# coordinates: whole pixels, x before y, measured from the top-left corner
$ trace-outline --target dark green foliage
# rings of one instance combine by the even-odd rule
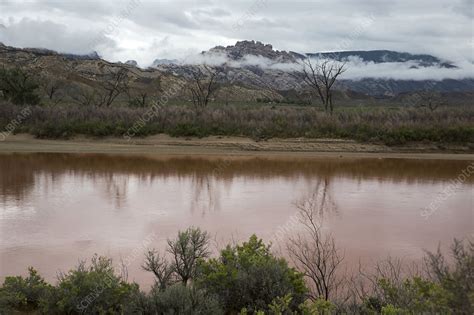
[[[143,108],[147,106],[146,104],[146,100],[138,98],[133,98],[128,101],[128,106],[138,108]]]
[[[39,85],[31,75],[25,71],[19,68],[8,69],[2,68],[0,71],[0,91],[4,99],[18,105],[36,105],[40,103],[40,98],[35,91],[39,88]]]
[[[452,257],[455,263],[449,264],[446,260],[440,249],[435,253],[428,253],[427,257],[428,271],[431,279],[440,285],[447,293],[449,308],[458,310],[460,313],[469,314],[474,314],[474,242],[468,241],[466,245],[461,241],[455,239],[451,249]]]
[[[78,267],[60,276],[59,283],[50,291],[45,302],[40,309],[47,314],[114,314],[123,312],[126,308],[130,308],[133,303],[133,297],[136,297],[139,292],[138,285],[125,282],[120,276],[116,275],[111,260],[103,257],[94,256],[91,261],[91,266],[86,266],[85,262],[81,262]]]
[[[295,310],[305,299],[306,289],[302,274],[289,267],[285,260],[276,257],[270,252],[270,248],[254,235],[245,243],[222,250],[219,258],[203,262],[200,269],[201,273],[196,282],[199,286],[216,295],[224,309],[229,312],[237,312],[244,308],[250,312],[261,310],[268,310],[268,306],[275,298],[292,295],[291,309]]]
[[[388,279],[381,279],[378,284],[382,291],[382,296],[378,298],[371,297],[366,303],[369,309],[383,313],[384,308],[395,309],[400,313],[433,313],[438,312],[445,313],[449,313],[450,309],[447,304],[450,298],[449,293],[439,285],[431,281],[422,279],[417,276],[411,279],[407,279],[400,285],[396,285]]]
[[[35,314],[141,314],[145,315],[192,314],[299,314],[307,315],[326,314],[430,314],[472,314],[474,299],[473,281],[474,243],[455,241],[452,247],[453,261],[448,263],[440,251],[427,254],[426,276],[413,276],[404,278],[385,273],[386,277],[367,278],[375,285],[374,289],[352,305],[319,299],[311,300],[306,298],[307,291],[301,274],[289,267],[285,259],[275,257],[264,243],[253,235],[250,240],[241,245],[229,246],[222,250],[218,258],[206,260],[204,254],[197,260],[198,272],[186,286],[178,274],[175,283],[162,286],[158,282],[149,293],[141,292],[137,284],[126,282],[114,272],[111,259],[94,256],[89,266],[83,263],[59,277],[59,282],[54,286],[47,284],[32,267],[27,277],[7,277],[0,289],[0,314],[30,313]],[[200,244],[204,234],[196,229],[188,229],[170,242],[183,245],[183,252],[193,253],[188,244]]]
[[[203,290],[198,289],[194,287],[187,287],[180,283],[168,287],[165,291],[163,291],[154,289],[150,294],[150,304],[151,306],[149,311],[153,314],[180,314],[184,315],[203,314],[223,314],[218,302],[214,297],[208,294]]]
[[[455,239],[451,249],[453,261],[449,263],[439,249],[437,253],[427,253],[425,271],[428,277],[415,276],[399,281],[389,278],[374,279],[376,283],[375,294],[365,297],[359,311],[368,313],[375,312],[385,314],[432,314],[436,313],[443,314],[472,314],[474,309],[474,243],[467,240],[466,244]]]
[[[38,308],[42,300],[48,293],[52,287],[44,281],[42,277],[38,275],[37,271],[30,267],[28,270],[30,274],[26,278],[19,276],[5,278],[3,285],[0,289],[0,310],[17,310],[24,311],[33,310]]]
[[[307,300],[304,304],[301,304],[299,308],[302,315],[326,315],[335,314],[336,308],[336,304],[335,306],[332,302],[322,299],[318,299],[314,301]]]

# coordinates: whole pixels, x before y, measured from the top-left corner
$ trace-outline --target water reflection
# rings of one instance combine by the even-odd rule
[[[105,196],[109,201],[109,202],[115,206],[115,208],[120,209],[125,206],[130,177],[124,174],[115,174],[105,174],[103,177],[104,183],[104,187],[103,191]],[[95,185],[98,180],[94,180]]]
[[[7,274],[19,274],[33,263],[50,279],[54,279],[58,267],[64,269],[76,264],[78,258],[88,258],[95,253],[121,258],[153,231],[159,235],[158,247],[178,231],[192,225],[201,226],[218,239],[243,239],[254,233],[267,240],[296,213],[298,202],[314,202],[318,209],[326,209],[320,216],[349,256],[356,260],[360,257],[384,256],[388,251],[395,256],[406,255],[416,257],[422,254],[424,248],[432,249],[441,241],[449,241],[454,237],[469,234],[474,230],[473,215],[473,197],[474,177],[468,178],[457,193],[445,202],[429,220],[422,219],[420,209],[425,206],[468,165],[471,161],[376,159],[243,158],[153,157],[149,156],[82,154],[0,154],[0,278]],[[143,284],[148,281],[140,270],[141,261],[137,261],[130,268],[130,275]]]
[[[136,178],[139,185],[150,185],[157,178],[191,178],[195,189],[194,204],[191,208],[218,209],[219,189],[223,183],[228,189],[234,179],[240,177],[263,180],[282,178],[289,180],[304,178],[310,181],[315,178],[323,178],[327,186],[331,178],[340,177],[355,179],[359,184],[366,179],[372,179],[382,183],[390,182],[411,184],[428,183],[451,180],[468,165],[469,161],[412,160],[390,159],[291,159],[237,158],[224,163],[222,159],[211,159],[184,157],[157,158],[138,156],[121,156],[90,154],[60,154],[39,153],[35,154],[0,154],[0,199],[25,200],[35,186],[41,186],[46,194],[51,190],[55,190],[59,182],[65,177],[79,179],[82,183],[89,180],[95,185],[103,185],[102,189],[109,199],[119,207],[125,203],[130,176]],[[474,183],[474,177],[469,177],[466,182]]]

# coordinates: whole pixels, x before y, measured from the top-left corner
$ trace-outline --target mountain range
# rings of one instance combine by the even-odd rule
[[[376,97],[391,97],[403,93],[408,93],[428,89],[441,92],[474,92],[474,74],[469,78],[454,79],[449,77],[442,79],[415,79],[406,78],[402,79],[392,78],[388,72],[385,77],[377,77],[377,73],[371,73],[363,67],[381,69],[388,67],[396,69],[401,67],[408,72],[429,70],[435,73],[440,70],[449,71],[459,70],[457,66],[452,62],[427,54],[414,54],[385,50],[303,53],[273,50],[272,45],[253,41],[242,41],[228,47],[218,46],[201,53],[201,59],[193,60],[189,62],[185,60],[156,60],[152,67],[167,72],[185,76],[191,66],[204,62],[222,64],[227,75],[237,78],[234,82],[238,82],[242,84],[277,90],[285,90],[298,89],[301,85],[300,79],[293,74],[300,69],[300,62],[307,56],[311,58],[326,58],[348,62],[349,66],[348,73],[350,74],[353,61],[362,75],[355,79],[351,78],[339,80],[339,88]]]
[[[253,41],[241,41],[231,46],[217,46],[187,60],[157,59],[148,69],[139,68],[136,61],[130,59],[124,63],[113,63],[103,60],[96,52],[86,55],[64,54],[45,49],[33,48],[21,49],[0,44],[0,65],[16,65],[26,67],[38,72],[68,81],[73,85],[87,85],[93,87],[109,68],[120,66],[130,70],[134,86],[138,89],[149,89],[148,83],[157,80],[165,87],[177,81],[185,80],[193,69],[204,63],[220,66],[224,75],[220,77],[233,92],[234,98],[245,100],[260,98],[284,98],[303,88],[300,76],[295,75],[304,56],[330,58],[349,63],[347,74],[360,72],[359,77],[343,77],[338,83],[337,89],[343,91],[346,97],[367,98],[388,98],[427,89],[441,92],[471,95],[474,91],[474,75],[466,78],[438,78],[434,79],[404,78],[391,77],[390,71],[402,68],[409,73],[416,71],[422,72],[428,70],[435,73],[460,70],[455,63],[427,54],[414,54],[385,50],[328,52],[316,53],[300,53],[274,50],[271,45]],[[385,76],[378,74],[378,68],[389,73]]]

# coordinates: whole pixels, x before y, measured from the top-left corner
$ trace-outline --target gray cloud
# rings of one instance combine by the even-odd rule
[[[0,41],[13,46],[36,46],[83,54],[87,50],[97,50],[103,57],[112,61],[135,59],[143,66],[150,65],[155,58],[177,58],[218,45],[228,45],[243,39],[253,39],[272,44],[276,49],[306,52],[345,50],[387,49],[417,53],[429,53],[452,61],[472,60],[473,44],[472,37],[473,13],[472,0],[402,0],[396,1],[362,0],[358,1],[346,0],[285,1],[279,0],[231,0],[227,1],[207,0],[156,0],[95,0],[70,1],[50,0],[11,1],[2,0],[0,4],[0,24],[6,25],[6,29],[0,28]],[[117,24],[113,32],[104,36],[102,41],[91,46],[89,42],[103,32],[112,22]],[[138,1],[137,6],[125,17],[116,22],[130,1]],[[373,18],[372,23],[354,36],[354,31],[369,17]]]
[[[11,44],[15,46],[24,47],[46,48],[62,52],[70,52],[80,54],[85,54],[95,50],[117,49],[115,41],[107,37],[101,38],[100,42],[95,43],[92,47],[93,39],[91,33],[86,30],[82,30],[74,29],[66,25],[50,21],[45,21],[35,20],[28,18],[22,18],[21,20],[8,22],[8,27],[0,29],[0,42],[7,44]]]
[[[400,62],[384,63],[364,62],[361,60],[353,57],[347,64],[348,71],[346,71],[340,78],[347,79],[358,80],[366,78],[405,80],[413,80],[417,81],[422,80],[431,80],[458,79],[474,78],[474,64],[464,61],[457,63],[455,68],[445,68],[437,66],[423,67],[416,67],[418,66],[416,62]]]
[[[461,61],[455,64],[455,68],[446,68],[439,65],[427,66],[420,66],[417,61],[399,62],[386,62],[382,63],[366,62],[357,57],[353,56],[346,59],[346,67],[347,71],[340,76],[344,79],[359,80],[368,78],[381,79],[408,80],[422,81],[423,80],[433,80],[440,81],[446,79],[452,79],[459,80],[474,77],[474,63],[466,61]],[[219,66],[225,64],[234,68],[241,68],[251,66],[257,66],[263,69],[276,70],[287,72],[301,71],[304,66],[300,63],[280,63],[262,56],[248,55],[237,61],[229,59],[225,54],[217,53],[212,54],[198,55],[193,55],[180,62],[192,65],[206,64],[212,66]],[[316,66],[318,60],[314,58],[313,62]]]

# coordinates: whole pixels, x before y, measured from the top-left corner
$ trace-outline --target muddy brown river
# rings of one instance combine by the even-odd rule
[[[95,254],[111,256],[116,263],[128,266],[128,278],[148,287],[154,278],[140,269],[146,248],[163,248],[167,238],[192,225],[201,227],[212,235],[213,246],[220,247],[227,243],[245,239],[254,233],[265,240],[272,242],[275,249],[284,246],[285,238],[299,228],[292,220],[297,211],[296,204],[312,199],[324,199],[323,228],[334,236],[338,247],[344,252],[346,265],[350,266],[359,262],[370,263],[390,255],[409,261],[420,261],[425,250],[435,250],[439,244],[448,247],[453,238],[468,238],[474,235],[474,161],[394,159],[303,158],[207,157],[159,157],[155,156],[39,153],[35,154],[0,154],[0,280],[9,275],[25,274],[27,266],[35,266],[48,280],[53,281],[59,271],[65,271]]]

